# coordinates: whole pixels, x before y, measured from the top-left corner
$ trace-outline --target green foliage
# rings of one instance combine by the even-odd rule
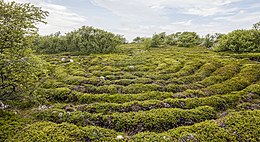
[[[129,94],[134,93],[132,94],[140,93],[144,92],[153,91],[161,90],[162,87],[160,85],[154,84],[132,84],[128,86],[127,85],[124,89],[123,87],[123,91],[122,89],[123,93]]]
[[[10,141],[13,137],[18,132],[23,128],[30,123],[30,120],[28,119],[26,119],[14,114],[14,112],[12,112],[0,110],[0,140],[3,141]]]
[[[233,108],[240,102],[247,101],[246,97],[245,96],[238,93],[239,94],[234,94],[220,95],[207,97],[197,98],[187,98],[183,99],[173,98],[169,98],[162,100],[154,100],[134,101],[126,102],[121,104],[119,103],[106,103],[98,102],[87,105],[81,105],[77,107],[78,110],[86,112],[95,113],[102,113],[104,114],[116,112],[125,112],[138,111],[142,110],[144,111],[159,108],[175,108],[190,109],[195,108],[201,106],[209,106],[214,107],[215,110],[225,110],[228,108]],[[253,95],[250,97],[255,97],[258,95]]]
[[[253,111],[246,111],[237,113],[233,113],[227,116],[222,122],[228,130],[236,136],[236,141],[252,141],[256,142],[260,140],[260,138],[259,137],[255,137],[260,133],[260,127],[259,129],[260,121],[260,112],[259,110],[255,110]]]
[[[14,2],[6,3],[1,0],[0,3],[0,31],[1,29],[0,38],[0,100],[17,99],[20,95],[25,94],[27,95],[32,93],[39,84],[41,79],[46,72],[45,68],[46,64],[43,60],[33,55],[30,49],[32,45],[32,41],[37,31],[36,24],[40,22],[46,17],[48,13],[30,4],[19,4]]]
[[[124,113],[114,113],[110,115],[105,115],[95,114],[95,115],[83,112],[73,112],[68,115],[66,112],[58,110],[52,111],[48,110],[48,111],[38,113],[36,115],[38,119],[47,120],[55,122],[63,122],[65,121],[85,126],[86,125],[96,125],[104,127],[111,128],[118,131],[126,131],[133,134],[142,131],[155,131],[159,132],[165,130],[166,130],[180,126],[193,124],[199,122],[210,119],[216,118],[216,112],[212,107],[204,106],[193,109],[189,110],[176,109],[174,108],[164,109],[155,109],[148,111],[144,111]],[[62,113],[62,117],[58,116]]]
[[[215,121],[207,121],[199,123],[189,126],[184,126],[169,130],[169,131],[161,133],[155,133],[151,132],[139,133],[130,138],[131,140],[136,142],[141,141],[160,141],[164,142],[179,141],[223,141],[227,142],[230,141],[259,141],[259,137],[257,137],[260,130],[258,126],[259,126],[259,110],[254,110],[256,111],[252,111],[238,112],[232,113],[222,119]]]
[[[13,141],[27,142],[36,141],[42,142],[49,141],[61,141],[65,142],[78,141],[116,141],[115,137],[116,138],[117,134],[115,131],[97,127],[90,126],[88,127],[77,127],[76,125],[65,123],[57,124],[49,122],[36,122],[31,125],[26,127],[16,135],[13,139]]]
[[[91,27],[82,26],[82,27],[74,31],[67,33],[63,36],[60,35],[60,32],[46,36],[41,36],[39,37],[34,41],[35,47],[38,52],[49,53],[71,52],[80,52],[88,54],[93,53],[108,53],[115,52],[118,45],[124,43],[125,41],[126,40],[119,35],[114,35],[113,33]]]
[[[246,65],[245,65],[238,75],[237,75],[229,80],[226,81],[218,84],[215,84],[206,88],[205,88],[204,92],[205,91],[209,94],[222,94],[229,93],[233,91],[238,91],[243,89],[250,85],[251,83],[259,80],[260,78],[259,73],[260,67],[259,65],[255,65],[250,64]]]
[[[207,34],[204,38],[200,39],[202,40],[201,46],[202,45],[208,48],[212,48],[213,46],[213,45],[217,44],[219,40],[224,34],[216,33],[213,35]]]
[[[144,46],[149,47],[161,47],[167,45],[176,45],[180,47],[190,47],[195,46],[199,44],[199,36],[194,32],[177,32],[176,34],[166,35],[166,33],[165,32],[161,32],[163,33],[155,34],[153,35],[150,42]]]
[[[133,39],[133,43],[142,43],[148,38],[142,37],[137,36],[137,37]]]
[[[241,53],[242,52],[258,52],[260,51],[260,47],[259,40],[260,31],[258,30],[250,29],[252,30],[236,30],[229,33],[220,38],[218,43],[214,48],[215,51],[229,51]]]
[[[180,34],[178,38],[177,45],[177,46],[182,47],[190,47],[198,45],[199,35],[198,37],[197,33],[193,32],[184,32]]]
[[[166,34],[164,31],[163,33],[155,34],[153,36],[151,42],[151,47],[160,47],[164,45],[165,43]]]

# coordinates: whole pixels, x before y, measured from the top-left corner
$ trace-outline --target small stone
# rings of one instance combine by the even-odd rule
[[[71,59],[69,61],[72,63],[75,61]]]
[[[133,70],[135,67],[133,66],[128,66],[130,67],[128,68]]]
[[[61,61],[66,61],[66,58],[62,58]]]
[[[4,108],[5,109],[11,107],[9,105],[5,105]]]
[[[115,138],[118,139],[123,139],[125,138],[121,135],[119,135]]]
[[[98,78],[101,80],[105,80],[105,78],[106,77],[102,76]]]
[[[38,108],[38,110],[42,111],[43,110],[47,110],[49,108],[45,105],[40,105]]]
[[[63,115],[64,114],[60,112],[58,115],[61,119]]]
[[[166,108],[170,108],[171,107],[170,104],[166,103],[163,103]]]

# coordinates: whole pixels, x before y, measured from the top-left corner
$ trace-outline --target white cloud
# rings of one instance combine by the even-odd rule
[[[54,33],[58,31],[60,31],[63,33],[71,31],[76,28],[83,26],[85,23],[86,25],[86,18],[83,16],[77,14],[69,9],[65,6],[54,4],[50,3],[53,1],[49,0],[13,0],[20,3],[28,3],[28,2],[36,6],[41,7],[42,7],[42,9],[49,12],[49,15],[45,21],[49,24],[40,24],[38,25],[39,29],[39,33],[43,35]],[[14,1],[12,0],[7,0],[10,1]]]
[[[136,36],[149,36],[156,32],[163,32],[161,31],[173,32],[186,30],[195,31],[205,34],[211,32],[218,32],[215,30],[220,29],[221,24],[213,24],[220,26],[220,27],[209,27],[216,29],[214,30],[208,30],[204,28],[209,28],[208,23],[202,25],[192,21],[192,19],[182,18],[178,17],[180,20],[175,20],[176,17],[169,16],[168,14],[174,13],[175,15],[179,14],[186,14],[190,16],[198,16],[205,17],[219,15],[230,15],[236,13],[238,9],[229,7],[230,4],[241,1],[242,0],[214,0],[216,1],[208,0],[146,0],[91,0],[91,2],[97,6],[104,8],[108,10],[117,16],[118,16],[123,26],[115,28],[112,30],[126,35],[130,40]],[[225,31],[221,30],[220,32]]]
[[[260,7],[260,3],[252,2],[252,6],[245,6],[238,4],[247,0],[168,0],[79,0],[81,1],[64,0],[64,5],[54,4],[58,1],[50,0],[15,0],[19,2],[30,2],[50,12],[50,14],[47,19],[48,25],[39,24],[41,34],[47,34],[57,32],[55,31],[67,32],[77,28],[83,25],[89,25],[107,30],[124,35],[130,40],[137,36],[150,36],[156,32],[164,32],[171,33],[179,31],[194,31],[203,35],[209,33],[213,33],[217,32],[226,33],[238,28],[250,28],[254,22],[255,24],[259,18],[260,12],[259,10],[252,11],[252,9],[257,9]],[[81,4],[81,10],[68,4],[73,3]]]
[[[85,23],[86,25],[86,18],[80,15],[79,15],[68,9],[64,6],[47,3],[42,3],[38,6],[41,6],[42,8],[50,13],[46,20],[48,23],[47,25],[43,24],[40,24],[39,27],[40,31],[38,31],[42,34],[49,34],[55,32],[60,31],[63,33],[71,31],[74,29],[84,25]]]

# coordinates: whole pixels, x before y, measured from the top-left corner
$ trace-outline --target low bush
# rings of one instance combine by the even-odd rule
[[[212,75],[199,82],[199,84],[201,84],[205,86],[209,86],[217,83],[221,83],[221,82],[231,78],[240,71],[240,65],[236,63],[232,64],[229,64],[218,69],[214,72],[213,71]]]
[[[189,125],[206,120],[212,119],[216,118],[216,111],[212,107],[204,106],[193,109],[189,110],[185,110],[174,108],[164,109],[155,109],[148,111],[144,111],[124,113],[114,113],[110,115],[94,114],[87,113],[83,112],[72,112],[68,114],[62,110],[50,110],[43,112],[36,113],[35,115],[38,119],[51,121],[56,122],[68,122],[83,126],[88,125],[95,125],[110,128],[122,132],[128,132],[131,134],[143,131],[154,131],[159,132],[163,131],[180,126]]]
[[[115,132],[115,131],[97,127],[92,126],[84,127],[78,127],[75,125],[67,123],[56,124],[51,122],[36,122],[21,130],[18,134],[13,137],[13,141],[27,142],[36,141],[40,142],[53,141],[61,141],[65,142],[78,141],[116,141],[116,136],[119,134]]]
[[[151,91],[155,91],[162,90],[162,86],[155,84],[132,84],[123,88],[122,92],[126,94],[133,94],[147,92]]]
[[[259,35],[260,31],[251,29],[252,30],[236,30],[231,32],[226,35],[225,35],[220,38],[218,43],[214,48],[215,51],[229,51],[241,53],[242,52],[259,52],[260,50],[259,40],[257,34]]]
[[[252,141],[256,142],[259,141],[259,137],[257,137],[260,131],[259,127],[260,111],[255,109],[254,111],[234,112],[223,118],[219,119],[216,121],[207,121],[199,123],[189,126],[184,126],[173,129],[166,132],[160,133],[149,132],[139,133],[136,135],[132,136],[130,141],[140,142],[147,141],[158,141],[162,142],[183,141],[221,141],[225,142],[234,141]]]
[[[14,112],[6,111],[0,109],[0,140],[3,141],[10,141],[12,140],[14,135],[18,133],[21,129],[25,127],[31,123],[31,120],[29,119],[23,118],[15,114]]]
[[[247,64],[249,65],[244,65],[242,69],[239,74],[238,74],[232,78],[224,82],[217,84],[215,84],[204,89],[205,92],[210,95],[215,94],[222,94],[229,93],[233,91],[237,91],[241,90],[245,88],[256,81],[258,81],[260,78],[259,73],[260,67],[259,65]]]

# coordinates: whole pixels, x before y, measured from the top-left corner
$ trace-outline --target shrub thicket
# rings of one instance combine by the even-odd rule
[[[91,27],[86,26],[82,26],[82,27],[74,31],[64,34],[66,35],[61,35],[60,32],[53,34],[45,36],[41,36],[37,38],[34,42],[36,51],[46,53],[50,53],[71,52],[78,52],[90,54],[91,53],[107,53],[114,52],[119,44],[121,44],[125,42],[125,40],[122,36],[113,34],[114,33],[109,32],[99,29]]]

